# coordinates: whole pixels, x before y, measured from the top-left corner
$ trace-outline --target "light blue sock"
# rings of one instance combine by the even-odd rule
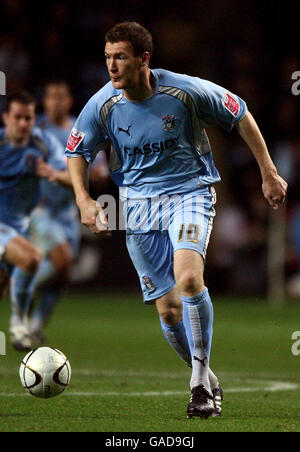
[[[35,274],[26,272],[15,266],[11,279],[10,285],[11,289],[12,309],[12,324],[24,323],[23,322],[27,315],[29,311],[31,304],[34,287]]]
[[[191,388],[203,384],[206,388],[210,389],[209,376],[209,362],[212,339],[213,331],[213,308],[207,287],[203,291],[196,295],[191,297],[181,297],[183,305],[183,321],[189,345],[192,361],[193,370],[191,380]]]
[[[30,327],[31,331],[40,331],[44,327],[52,312],[60,296],[61,292],[61,287],[52,286],[50,287],[46,287],[41,290],[40,297],[40,302],[38,306],[35,310],[31,318],[31,322]]]
[[[181,359],[185,361],[190,368],[191,366],[191,358],[188,341],[187,339],[183,321],[181,321],[175,325],[171,326],[164,323],[160,317],[160,321],[163,333],[166,339],[170,346],[174,349]]]
[[[51,279],[55,274],[56,272],[54,266],[52,262],[49,258],[44,258],[41,262],[38,270],[36,274],[35,283],[35,287],[39,287],[40,286]]]

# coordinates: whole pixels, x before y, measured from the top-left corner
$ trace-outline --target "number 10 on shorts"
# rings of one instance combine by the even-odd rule
[[[198,224],[193,224],[191,223],[186,226],[185,224],[181,224],[179,231],[178,238],[178,242],[182,242],[185,233],[185,236],[186,240],[191,242],[196,243],[199,241],[200,235],[200,228]]]

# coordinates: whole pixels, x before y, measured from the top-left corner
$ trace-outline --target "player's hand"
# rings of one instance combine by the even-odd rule
[[[37,159],[36,172],[36,173],[39,177],[47,179],[48,181],[52,182],[56,181],[57,176],[57,172],[52,166],[48,164],[40,157]]]
[[[271,207],[275,210],[279,209],[279,205],[285,201],[287,190],[288,185],[284,179],[283,179],[277,174],[270,174],[264,177],[263,180],[262,189],[264,196],[268,202]]]
[[[111,237],[111,229],[107,225],[107,219],[101,206],[94,200],[90,198],[79,205],[81,216],[81,222],[93,232],[93,233],[98,234],[103,237]]]

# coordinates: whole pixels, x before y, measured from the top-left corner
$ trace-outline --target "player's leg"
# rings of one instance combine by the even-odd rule
[[[166,339],[184,361],[189,365],[190,361],[189,349],[182,321],[182,304],[174,289],[175,283],[173,268],[173,248],[168,236],[167,231],[150,231],[147,233],[138,234],[130,233],[126,233],[126,240],[128,251],[139,277],[145,305],[146,304],[156,304],[160,318],[160,321],[163,333]]]
[[[176,284],[183,306],[183,321],[189,344],[192,361],[191,389],[192,393],[191,401],[188,407],[188,414],[206,417],[215,414],[216,410],[213,399],[209,366],[213,327],[213,308],[208,290],[204,284],[204,259],[212,225],[214,197],[210,190],[205,188],[189,194],[182,198],[182,203],[175,206],[174,218],[169,230],[170,235],[174,248],[174,269]]]
[[[202,256],[193,250],[183,249],[175,251],[174,260],[174,271],[178,289],[183,305],[183,318],[190,347],[192,357],[193,371],[191,381],[191,388],[202,384],[210,390],[208,371],[208,364],[210,352],[212,336],[213,312],[212,304],[208,294],[208,290],[204,287],[203,272],[204,266]]]
[[[27,322],[27,318],[31,303],[33,290],[33,281],[40,262],[40,255],[37,249],[28,240],[21,236],[16,236],[6,245],[5,257],[5,261],[14,267],[11,277],[11,287],[12,313],[10,323],[10,330],[12,343],[15,348],[19,350],[26,350],[30,348],[31,344]]]
[[[51,250],[47,256],[45,256],[41,263],[41,271],[38,271],[35,283],[36,295],[36,299],[37,303],[30,319],[30,330],[33,340],[36,345],[39,345],[45,342],[43,330],[50,318],[60,297],[66,282],[69,270],[73,264],[74,259],[70,245],[68,242],[64,242]]]
[[[64,233],[61,227],[51,217],[47,209],[39,207],[33,211],[30,219],[29,238],[41,252],[43,258],[36,276],[35,285],[38,287],[50,279],[55,275],[57,270],[56,265],[60,271],[59,255],[62,254],[60,249],[60,245],[66,242]],[[57,246],[58,250],[53,252],[53,257],[56,258],[56,261],[48,257],[50,254]]]
[[[168,235],[168,231],[150,231],[149,233],[143,234],[131,234],[127,233],[127,245],[129,253],[140,279],[141,286],[145,304],[151,304],[155,303],[160,317],[160,321],[163,333],[169,344],[184,361],[191,367],[191,357],[189,344],[187,339],[185,327],[182,320],[182,302],[175,286],[173,263],[173,247]],[[210,386],[213,390],[219,387],[218,380],[214,373],[209,369],[209,378]]]
[[[156,307],[159,314],[162,328],[165,337],[170,346],[174,349],[181,359],[185,361],[188,366],[192,368],[190,349],[183,321],[182,310],[183,312],[182,302],[176,285],[172,290],[163,296],[156,300]],[[217,377],[209,367],[209,380],[210,386],[213,392],[217,391],[219,387],[219,382]]]
[[[221,415],[221,405],[223,398],[223,392],[218,380],[211,370],[209,366],[211,346],[213,330],[213,308],[208,290],[204,285],[203,276],[203,263],[202,256],[195,251],[191,250],[177,250],[175,254],[174,266],[175,274],[183,305],[183,321],[187,335],[191,354],[192,354],[192,374],[190,383],[192,394],[191,400],[188,406],[188,416],[217,416]],[[214,403],[213,408],[210,399],[211,396]],[[205,403],[199,404],[199,400]]]
[[[169,238],[167,231],[149,231],[148,233],[136,234],[127,233],[126,238],[128,251],[134,265],[139,276],[141,287],[145,304],[155,304],[159,315],[161,327],[165,338],[170,345],[185,363],[191,367],[191,361],[189,347],[182,319],[182,303],[175,287],[175,283],[173,267],[173,247]]]
[[[22,323],[22,318],[27,315],[30,305],[32,290],[32,283],[40,262],[40,255],[38,251],[31,242],[30,242],[25,238],[21,236],[15,236],[7,245],[5,255],[5,261],[15,267],[12,273],[11,281],[13,301],[13,310],[16,315],[16,323],[18,317]]]
[[[62,277],[66,275],[74,262],[74,258],[71,247],[67,240],[57,245],[52,248],[44,257],[42,261],[39,269],[37,273],[35,282],[37,288],[43,285],[45,285],[48,281],[57,277]]]
[[[171,291],[162,297],[156,300],[156,305],[160,318],[161,326],[165,337],[170,346],[172,347],[182,360],[184,360],[189,367],[192,367],[190,349],[182,317],[182,303],[176,286]],[[209,367],[208,371],[209,381],[211,390],[214,397],[215,405],[215,415],[221,415],[221,406],[223,398],[223,392],[217,377]]]
[[[139,276],[145,304],[152,304],[156,301],[156,306],[160,316],[160,320],[164,335],[170,345],[187,364],[191,365],[189,345],[187,339],[184,326],[182,320],[182,303],[178,293],[175,287],[173,264],[173,247],[165,231],[153,231],[146,234],[135,234],[127,233],[127,246],[131,258]],[[218,379],[210,369],[209,374],[210,385],[214,388],[218,386]]]
[[[4,256],[4,260],[10,264],[18,267],[23,271],[29,274],[34,275],[37,270],[39,266],[40,260],[40,254],[36,247],[28,240],[21,235],[16,236],[7,244]]]
[[[156,300],[156,307],[159,315],[161,327],[165,338],[169,344],[183,361],[185,361],[188,366],[191,367],[191,357],[187,338],[182,318],[182,304],[176,286],[166,294]]]
[[[43,254],[43,258],[35,280],[35,288],[38,303],[31,317],[30,329],[34,341],[37,344],[44,342],[43,329],[50,317],[59,299],[69,271],[74,262],[74,253],[71,245],[66,235],[63,225],[53,219],[47,210],[39,208],[33,214],[31,220],[30,235],[33,241]]]

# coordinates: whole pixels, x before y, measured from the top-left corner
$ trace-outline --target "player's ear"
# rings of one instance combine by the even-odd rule
[[[141,66],[149,66],[150,60],[150,53],[146,51],[142,55],[142,59]]]

